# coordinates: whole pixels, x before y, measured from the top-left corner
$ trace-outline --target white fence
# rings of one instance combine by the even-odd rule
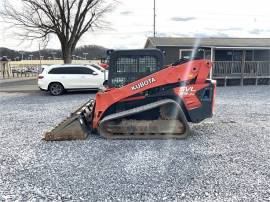
[[[63,60],[24,60],[22,61],[10,61],[7,63],[5,68],[8,70],[4,71],[1,71],[1,68],[0,71],[1,77],[5,78],[16,77],[28,77],[37,76],[42,66],[47,65],[62,64],[64,63]],[[74,60],[73,59],[72,64],[98,64],[102,62],[99,60]]]

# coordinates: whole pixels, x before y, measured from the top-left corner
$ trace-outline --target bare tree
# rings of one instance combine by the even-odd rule
[[[104,27],[105,23],[103,20],[104,15],[112,9],[112,3],[107,3],[106,0],[15,0],[3,0],[3,6],[0,10],[0,14],[5,21],[5,22],[10,23],[15,26],[22,29],[24,31],[20,35],[30,40],[39,39],[48,42],[50,35],[55,34],[58,38],[61,44],[63,58],[65,63],[71,63],[72,59],[72,54],[80,38],[87,32],[94,29]]]

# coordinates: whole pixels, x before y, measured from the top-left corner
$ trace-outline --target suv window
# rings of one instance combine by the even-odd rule
[[[75,67],[73,69],[72,67],[72,71],[75,73],[73,74],[93,74],[94,71],[92,69],[84,67]]]
[[[59,68],[54,68],[51,70],[50,70],[49,74],[93,74],[94,71],[88,68],[84,67],[57,67]]]
[[[91,66],[102,72],[106,71],[104,70],[106,69],[104,69],[98,65],[94,64],[91,65]]]
[[[68,69],[69,68],[64,68],[58,67],[60,68],[54,68],[49,71],[49,74],[69,74]]]

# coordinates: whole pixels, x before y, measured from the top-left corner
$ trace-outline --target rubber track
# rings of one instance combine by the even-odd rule
[[[163,100],[157,101],[146,105],[135,108],[121,112],[109,115],[103,118],[100,122],[98,130],[100,135],[104,137],[104,138],[115,139],[182,139],[188,136],[190,131],[189,128],[185,115],[180,106],[178,103],[171,99],[165,99]],[[182,135],[168,134],[165,135],[148,133],[143,134],[131,134],[115,135],[109,134],[106,130],[106,126],[105,124],[109,121],[111,121],[117,119],[121,119],[131,115],[135,115],[136,114],[145,112],[151,109],[153,109],[168,104],[172,104],[176,106],[179,114],[178,113],[179,118],[184,126],[185,127],[185,131]]]

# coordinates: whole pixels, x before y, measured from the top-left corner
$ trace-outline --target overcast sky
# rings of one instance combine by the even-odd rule
[[[205,37],[209,36],[216,37],[270,37],[270,11],[269,13],[270,4],[270,0],[258,0],[254,1],[246,0],[185,0],[156,0],[156,26],[157,36],[166,36]],[[115,49],[136,48],[143,48],[147,38],[153,35],[153,0],[118,0],[119,2],[114,11],[108,15],[107,20],[111,23],[110,30],[98,30],[93,33],[87,33],[80,41],[78,45],[89,45],[93,44]],[[0,47],[6,47],[18,50],[35,50],[39,48],[37,43],[30,44],[29,42],[20,43],[14,36],[14,29],[7,29],[7,24],[0,25]],[[47,48],[60,48],[60,45],[55,37],[52,38]]]

